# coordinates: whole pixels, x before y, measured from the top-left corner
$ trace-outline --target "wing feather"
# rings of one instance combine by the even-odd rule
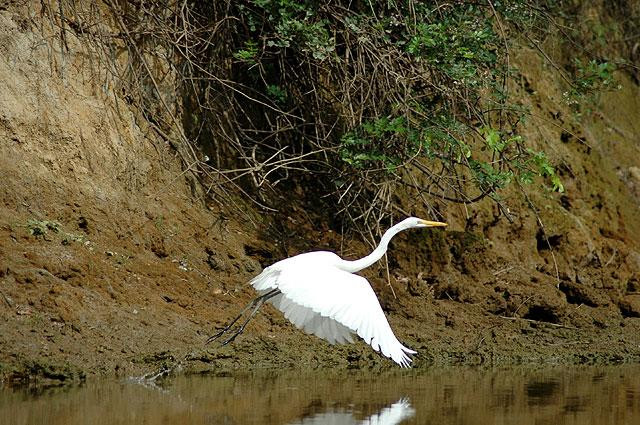
[[[352,342],[352,332],[356,333],[375,350],[404,367],[409,367],[412,360],[408,354],[416,353],[400,343],[393,333],[376,296],[368,281],[362,277],[322,263],[318,265],[310,262],[293,262],[298,257],[292,257],[267,268],[250,282],[260,293],[277,288],[283,293],[269,300],[273,305],[284,313],[285,317],[300,329],[333,343]]]
[[[335,324],[333,329],[329,332],[326,322],[334,320],[332,319],[323,317],[318,313],[307,307],[297,304],[283,294],[278,295],[269,301],[278,309],[283,312],[285,317],[297,327],[303,330],[307,333],[315,335],[332,343],[349,343],[353,342],[351,329],[337,322]]]

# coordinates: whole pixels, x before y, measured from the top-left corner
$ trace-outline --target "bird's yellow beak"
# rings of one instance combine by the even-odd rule
[[[421,224],[422,224],[428,227],[445,227],[449,225],[447,223],[431,221],[423,220],[421,220]]]

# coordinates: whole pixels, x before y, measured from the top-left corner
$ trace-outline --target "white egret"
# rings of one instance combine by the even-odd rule
[[[237,337],[262,305],[268,301],[283,313],[285,317],[300,329],[326,340],[330,343],[352,343],[354,332],[374,349],[403,367],[409,367],[412,360],[409,355],[417,353],[400,343],[393,333],[373,289],[364,277],[354,274],[378,261],[387,250],[389,242],[397,233],[411,228],[448,226],[447,224],[410,217],[388,229],[382,237],[379,245],[372,253],[362,259],[351,261],[342,259],[333,252],[319,251],[300,254],[280,261],[266,268],[249,282],[259,294],[228,326],[206,341],[211,342],[227,332],[247,311],[252,310],[248,317],[235,333],[222,344],[227,344]]]

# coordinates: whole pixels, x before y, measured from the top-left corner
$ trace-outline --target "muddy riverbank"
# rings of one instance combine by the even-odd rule
[[[269,306],[234,344],[224,347],[203,345],[208,336],[234,316],[255,295],[246,283],[264,267],[288,255],[316,249],[331,249],[350,259],[365,255],[371,249],[365,241],[332,227],[329,206],[310,205],[305,196],[292,195],[277,213],[267,212],[237,192],[212,202],[184,169],[172,147],[133,109],[128,109],[125,95],[111,90],[108,74],[97,72],[79,34],[69,33],[63,51],[55,41],[55,33],[41,25],[42,16],[29,7],[0,8],[0,373],[6,383],[38,378],[56,381],[76,380],[95,375],[139,375],[166,366],[182,370],[221,373],[237,370],[273,368],[387,369],[396,367],[361,342],[348,346],[333,346],[297,330]],[[621,89],[605,94],[596,108],[579,122],[571,116],[553,75],[535,52],[524,49],[513,56],[523,75],[522,100],[534,113],[526,132],[556,154],[566,193],[527,192],[528,202],[514,190],[504,198],[513,215],[509,223],[489,201],[467,206],[451,206],[445,213],[448,230],[418,230],[396,237],[389,252],[388,272],[384,261],[362,273],[370,280],[399,339],[419,353],[414,364],[419,368],[434,364],[595,363],[637,362],[640,358],[640,172],[638,160],[640,92],[637,82],[621,72]],[[411,199],[399,199],[398,204],[413,212]]]

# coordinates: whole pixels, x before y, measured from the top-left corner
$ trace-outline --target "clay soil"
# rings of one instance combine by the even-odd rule
[[[344,238],[321,209],[307,205],[304,198],[289,200],[279,213],[266,213],[237,193],[211,201],[183,167],[174,149],[154,133],[140,116],[112,87],[113,80],[91,58],[91,53],[70,30],[63,49],[55,33],[45,29],[36,10],[0,7],[0,374],[6,383],[33,380],[71,381],[97,375],[138,376],[166,368],[174,371],[224,373],[249,369],[396,368],[361,342],[347,346],[334,346],[299,331],[268,306],[232,345],[204,345],[207,337],[225,324],[255,295],[247,281],[277,259],[308,250],[331,249],[351,259],[368,253],[369,245],[356,237]],[[388,259],[389,279],[385,262],[365,271],[398,338],[419,352],[414,367],[448,364],[583,363],[637,362],[640,358],[640,138],[640,91],[636,81],[624,74],[617,75],[623,88],[603,95],[594,109],[577,120],[563,102],[559,83],[535,52],[524,49],[515,56],[524,77],[517,90],[534,115],[526,130],[528,138],[552,153],[567,189],[562,195],[532,188],[505,194],[513,221],[506,220],[490,202],[463,207],[451,206],[446,212],[449,229],[406,232],[393,241]],[[400,197],[399,203],[410,205],[414,200]]]

